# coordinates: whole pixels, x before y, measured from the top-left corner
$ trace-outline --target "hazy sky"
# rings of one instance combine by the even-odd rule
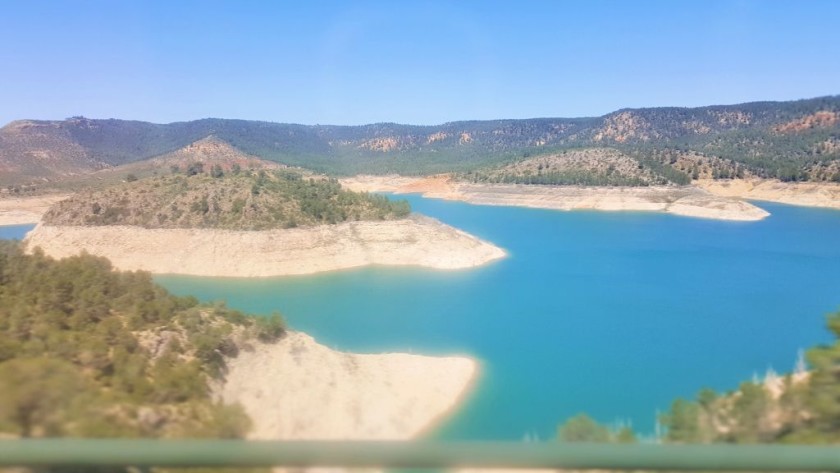
[[[761,100],[787,100],[840,93],[840,1],[559,1],[533,2],[447,1],[313,2],[249,1],[70,1],[8,0],[0,10],[0,124],[19,118],[60,119],[74,115],[166,122],[216,117],[316,124],[357,124],[388,121],[416,124],[432,124],[465,119],[594,116],[629,106],[693,106]]]

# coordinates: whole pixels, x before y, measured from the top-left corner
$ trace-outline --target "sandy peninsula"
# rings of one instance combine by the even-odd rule
[[[778,202],[793,205],[807,206],[840,209],[840,184],[834,183],[792,182],[782,182],[777,180],[757,179],[736,179],[732,180],[702,180],[696,181],[696,185],[711,194],[724,197]]]
[[[419,192],[428,197],[455,200],[481,205],[513,206],[561,210],[646,211],[662,212],[685,216],[725,220],[754,221],[767,217],[769,213],[745,201],[733,197],[719,196],[692,186],[611,187],[556,186],[495,184],[474,184],[455,181],[443,176],[424,178],[410,178],[399,176],[357,176],[342,181],[342,185],[354,191],[377,191],[401,193]]]
[[[398,353],[376,354],[354,354],[335,351],[317,343],[307,334],[291,332],[280,341],[272,344],[256,343],[251,350],[242,350],[237,357],[227,360],[228,371],[223,382],[214,387],[215,396],[227,403],[241,403],[254,423],[248,438],[257,439],[330,440],[402,440],[414,438],[431,428],[467,395],[478,373],[477,363],[468,357],[433,357]]]
[[[69,195],[61,194],[59,195],[49,195],[26,197],[19,197],[5,196],[0,199],[0,225],[12,225],[35,224],[39,222],[43,214],[54,204],[59,201],[66,199]]]
[[[107,257],[116,268],[123,270],[143,270],[159,274],[176,274],[223,277],[262,277],[306,274],[371,265],[411,265],[439,269],[458,269],[475,267],[506,256],[503,250],[469,234],[430,218],[416,215],[405,219],[386,221],[364,221],[304,228],[262,231],[238,231],[211,229],[149,229],[133,226],[55,226],[41,223],[24,239],[28,251],[40,246],[49,256],[61,258],[77,254],[83,250],[91,254]]]

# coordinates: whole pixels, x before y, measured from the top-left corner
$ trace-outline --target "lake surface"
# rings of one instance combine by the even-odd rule
[[[162,276],[155,279],[177,294],[193,294],[203,300],[226,300],[230,306],[257,314],[282,313],[293,328],[306,331],[326,345],[343,350],[363,352],[404,351],[427,354],[466,354],[479,359],[483,370],[474,393],[454,416],[431,435],[441,438],[517,440],[525,436],[552,437],[560,421],[584,411],[601,421],[630,423],[641,432],[652,433],[657,410],[664,410],[676,396],[690,397],[703,387],[730,389],[771,367],[779,371],[792,370],[799,349],[831,340],[824,326],[824,315],[840,308],[840,212],[760,203],[774,215],[760,222],[726,222],[648,213],[569,212],[471,205],[409,196],[414,209],[505,247],[510,257],[478,269],[448,272],[409,268],[376,267],[310,276],[267,278],[258,280]]]
[[[29,224],[23,225],[16,225],[0,226],[0,239],[6,239],[19,240],[23,239],[26,233],[35,227],[35,225]]]

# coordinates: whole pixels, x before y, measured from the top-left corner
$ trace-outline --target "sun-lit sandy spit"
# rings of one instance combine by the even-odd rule
[[[769,213],[745,201],[736,198],[714,195],[694,186],[606,187],[522,185],[508,184],[477,184],[455,181],[443,176],[424,178],[411,178],[399,176],[356,176],[342,181],[342,185],[354,191],[409,193],[421,193],[426,197],[456,200],[481,205],[512,206],[561,210],[640,211],[653,211],[693,217],[726,220],[755,221],[767,217]]]
[[[355,354],[336,351],[319,344],[308,335],[291,331],[286,337],[274,344],[255,343],[252,350],[244,350],[235,358],[230,359],[224,382],[215,387],[215,395],[227,403],[241,402],[254,424],[248,438],[310,440],[323,439],[384,440],[400,440],[414,438],[433,426],[453,409],[468,393],[478,373],[478,363],[467,357],[436,357],[397,353],[373,354]]]
[[[0,225],[11,225],[34,224],[39,222],[43,214],[55,203],[68,197],[68,195],[60,194],[62,195],[49,195],[29,197],[6,197],[0,198]]]
[[[55,226],[40,224],[23,240],[29,251],[40,246],[48,255],[58,258],[74,255],[84,250],[91,254],[107,257],[116,268],[124,270],[145,270],[154,273],[225,277],[261,277],[306,274],[371,265],[412,265],[438,269],[458,269],[475,267],[505,256],[505,252],[492,244],[428,217],[414,216],[401,220],[373,222],[355,222],[306,228],[263,231],[236,231],[205,229],[148,229],[130,226]]]
[[[834,183],[825,183],[803,182],[791,183],[775,180],[753,179],[734,179],[732,180],[702,180],[696,181],[697,185],[712,194],[725,197],[758,200],[770,201],[794,205],[840,209],[840,184]]]

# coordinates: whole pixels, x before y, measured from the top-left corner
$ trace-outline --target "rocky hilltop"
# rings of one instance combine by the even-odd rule
[[[289,167],[276,162],[270,161],[245,153],[226,142],[211,135],[176,150],[150,159],[138,161],[123,165],[104,169],[92,174],[97,178],[107,178],[106,176],[115,175],[123,179],[127,176],[144,177],[182,171],[198,165],[207,170],[216,169],[223,173],[231,173],[244,170],[277,170]],[[300,169],[293,169],[299,174],[312,174]]]

